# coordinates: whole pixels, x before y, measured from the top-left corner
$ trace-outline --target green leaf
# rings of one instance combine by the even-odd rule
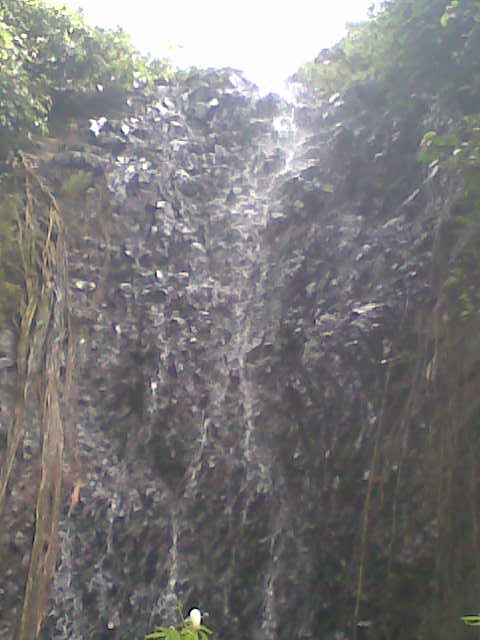
[[[180,640],[181,637],[179,633],[175,628],[171,627],[167,630],[167,632],[166,637],[165,635],[166,640]]]
[[[480,615],[468,615],[466,616],[462,616],[461,619],[465,624],[472,626],[480,626]]]
[[[214,632],[212,630],[207,627],[203,625],[200,625],[198,628],[198,630],[203,632],[208,635],[210,635]]]
[[[422,149],[418,152],[417,156],[417,160],[422,164],[426,165],[430,165],[433,161],[437,159],[437,156],[429,150],[427,149]]]
[[[444,13],[441,18],[440,21],[441,26],[444,28],[448,25],[448,23],[453,16],[451,13]]]
[[[166,638],[168,632],[168,628],[164,627],[157,627],[155,632],[145,636],[145,640],[155,640],[161,638]]]
[[[421,143],[420,141],[420,146],[424,146],[429,142],[430,142],[437,136],[437,132],[433,130],[429,130],[431,131],[426,132],[422,138]]]
[[[452,288],[458,285],[458,278],[452,275],[447,278],[447,279],[444,283],[443,287],[446,289]]]
[[[189,626],[184,626],[181,630],[180,634],[182,639],[189,640],[197,640],[198,636],[196,632]]]
[[[447,134],[442,136],[436,136],[432,139],[432,143],[436,148],[443,149],[457,146],[457,137],[453,134]]]
[[[6,30],[0,27],[0,47],[9,48],[12,46],[12,38],[9,32]]]

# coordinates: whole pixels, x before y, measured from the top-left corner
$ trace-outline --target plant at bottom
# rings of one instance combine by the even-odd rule
[[[182,620],[181,624],[176,627],[172,626],[166,627],[161,626],[155,628],[155,631],[145,636],[145,640],[208,640],[213,631],[202,624],[202,614],[199,609],[195,608],[190,609],[188,617],[184,620],[181,607],[179,605],[179,612]]]

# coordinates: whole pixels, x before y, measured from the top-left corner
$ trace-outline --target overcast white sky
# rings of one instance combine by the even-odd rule
[[[163,56],[172,44],[177,50],[172,57],[179,66],[228,66],[243,70],[248,79],[259,85],[262,91],[282,91],[283,81],[297,69],[300,64],[313,59],[322,48],[331,46],[345,34],[345,23],[366,19],[367,9],[373,0],[100,0],[56,0],[54,4],[65,4],[75,9],[82,8],[88,23],[107,28],[119,25],[130,34],[136,47],[155,56]]]

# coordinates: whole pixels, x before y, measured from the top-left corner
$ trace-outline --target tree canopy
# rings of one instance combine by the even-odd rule
[[[131,89],[136,78],[140,78],[146,83],[151,83],[157,76],[166,76],[170,71],[167,61],[150,60],[136,52],[127,34],[119,28],[115,30],[104,30],[87,26],[81,13],[59,6],[48,6],[41,0],[0,0],[0,138],[10,135],[31,137],[35,133],[46,133],[48,129],[48,117],[56,101],[68,95],[73,100],[100,92],[123,94]]]
[[[295,77],[308,89],[324,94],[335,91],[343,91],[357,81],[375,80],[384,89],[392,106],[403,110],[409,103],[413,90],[418,95],[420,87],[426,97],[439,94],[444,98],[454,98],[460,102],[464,112],[476,112],[480,104],[480,58],[477,54],[480,42],[480,0],[387,0],[382,3],[376,12],[372,11],[370,20],[360,23],[350,24],[347,36],[333,48],[321,52],[315,61],[302,66]]]

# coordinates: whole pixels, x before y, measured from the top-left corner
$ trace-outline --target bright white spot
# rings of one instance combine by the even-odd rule
[[[136,0],[134,7],[129,0],[61,0],[73,9],[82,8],[87,22],[105,28],[120,26],[131,35],[133,43],[143,52],[158,57],[168,57],[181,67],[230,67],[244,71],[247,78],[257,84],[263,93],[274,92],[285,93],[284,80],[296,71],[301,64],[312,61],[321,50],[334,44],[344,36],[346,23],[365,20],[373,0],[337,0],[333,3],[298,0],[294,3],[280,3],[275,0],[245,0],[238,2],[231,0],[209,0],[203,3],[196,0],[176,0],[172,2],[155,2],[151,0]],[[58,4],[58,0],[47,0],[52,4]]]
[[[192,608],[189,613],[189,617],[192,624],[193,628],[197,628],[201,625],[202,621],[202,616],[201,611],[197,608]]]

